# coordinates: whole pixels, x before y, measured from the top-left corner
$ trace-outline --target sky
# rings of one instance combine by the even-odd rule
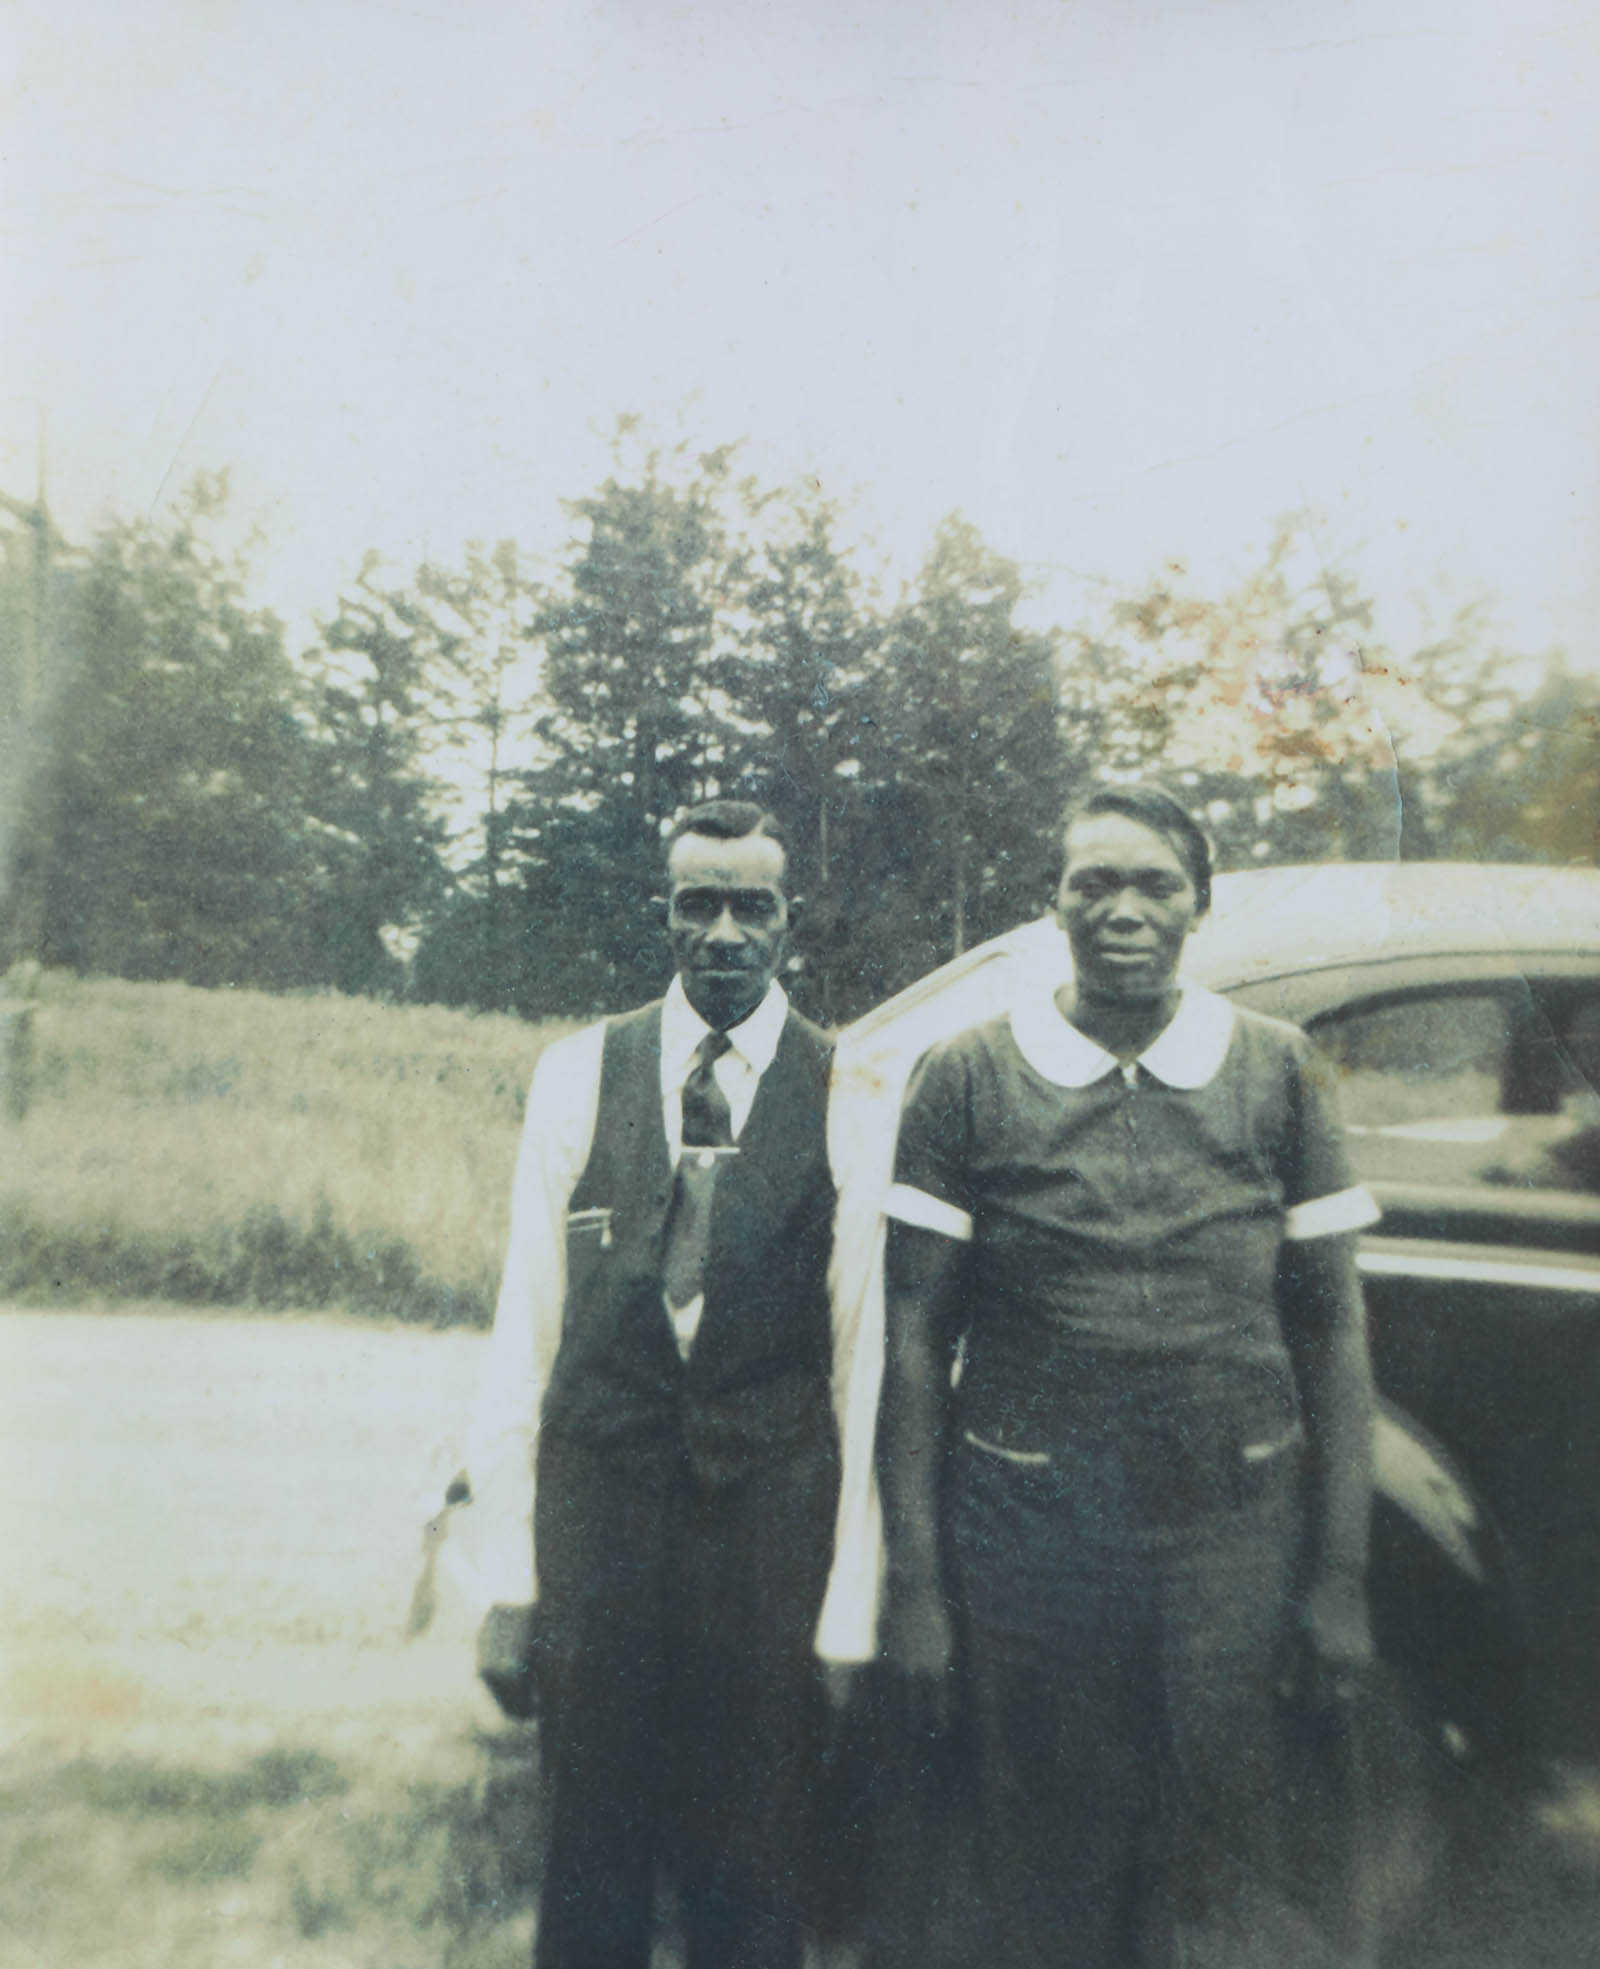
[[[1201,593],[1234,584],[1259,564],[1281,515],[1305,513],[1300,561],[1359,575],[1394,646],[1487,597],[1506,648],[1599,663],[1600,13],[1580,0],[1066,0],[661,5],[349,0],[8,0],[0,26],[0,491],[30,497],[46,414],[49,502],[76,540],[113,514],[162,516],[198,470],[231,470],[233,524],[251,534],[255,591],[299,629],[332,604],[370,548],[401,576],[478,538],[558,556],[571,528],[560,503],[600,484],[619,412],[689,452],[743,438],[743,464],[770,484],[812,478],[902,578],[913,573],[941,516],[959,508],[1033,583],[1035,619],[1066,623],[1169,566]]]

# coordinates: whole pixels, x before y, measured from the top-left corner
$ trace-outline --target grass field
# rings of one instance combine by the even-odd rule
[[[556,1027],[432,1008],[393,1007],[330,995],[282,997],[46,974],[36,990],[31,1100],[21,1123],[0,1121],[0,1291],[46,1304],[123,1297],[253,1307],[328,1306],[438,1324],[484,1322],[492,1305],[520,1116],[532,1065]]]

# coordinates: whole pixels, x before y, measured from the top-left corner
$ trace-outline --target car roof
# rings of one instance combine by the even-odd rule
[[[1376,862],[1262,869],[1221,875],[1216,879],[1212,912],[1190,939],[1185,971],[1220,989],[1280,975],[1368,961],[1470,954],[1593,953],[1600,951],[1600,868],[1412,862]]]
[[[1220,874],[1214,881],[1213,906],[1185,950],[1183,973],[1218,990],[1363,961],[1469,954],[1600,954],[1600,868],[1422,862],[1369,862],[1277,867]],[[898,993],[847,1029],[861,1041],[904,1028],[908,1041],[923,1027],[941,1036],[1009,1004],[1014,981],[1033,973],[1064,977],[1071,968],[1064,937],[1048,916],[1020,926],[964,954]]]

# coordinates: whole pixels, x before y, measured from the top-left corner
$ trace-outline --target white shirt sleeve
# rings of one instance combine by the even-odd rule
[[[533,1535],[533,1510],[539,1412],[560,1341],[565,1287],[567,1205],[590,1153],[597,1111],[604,1024],[597,1024],[553,1043],[541,1055],[533,1074],[513,1184],[510,1230],[494,1325],[488,1346],[467,1458],[482,1591],[488,1603],[529,1604],[538,1597]]]
[[[829,1280],[833,1323],[833,1394],[841,1447],[841,1484],[831,1573],[815,1639],[815,1651],[825,1662],[860,1663],[875,1655],[882,1568],[882,1523],[874,1457],[877,1411],[883,1368],[884,1332],[883,1255],[885,1245],[883,1203],[891,1173],[900,1085],[875,1061],[857,1059],[847,1039],[836,1054],[829,1101],[828,1132],[830,1162],[838,1194]]]

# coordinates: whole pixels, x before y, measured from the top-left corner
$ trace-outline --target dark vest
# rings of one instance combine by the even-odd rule
[[[711,1220],[703,1312],[688,1362],[680,1357],[662,1295],[662,1262],[674,1181],[664,1133],[660,1089],[660,1003],[608,1022],[604,1037],[596,1126],[588,1162],[570,1200],[567,1224],[567,1280],[562,1337],[542,1407],[541,1431],[586,1441],[683,1452],[706,1481],[732,1481],[812,1440],[832,1438],[831,1323],[827,1279],[835,1195],[827,1157],[826,1108],[831,1046],[823,1034],[791,1011],[732,1157],[718,1171]]]

